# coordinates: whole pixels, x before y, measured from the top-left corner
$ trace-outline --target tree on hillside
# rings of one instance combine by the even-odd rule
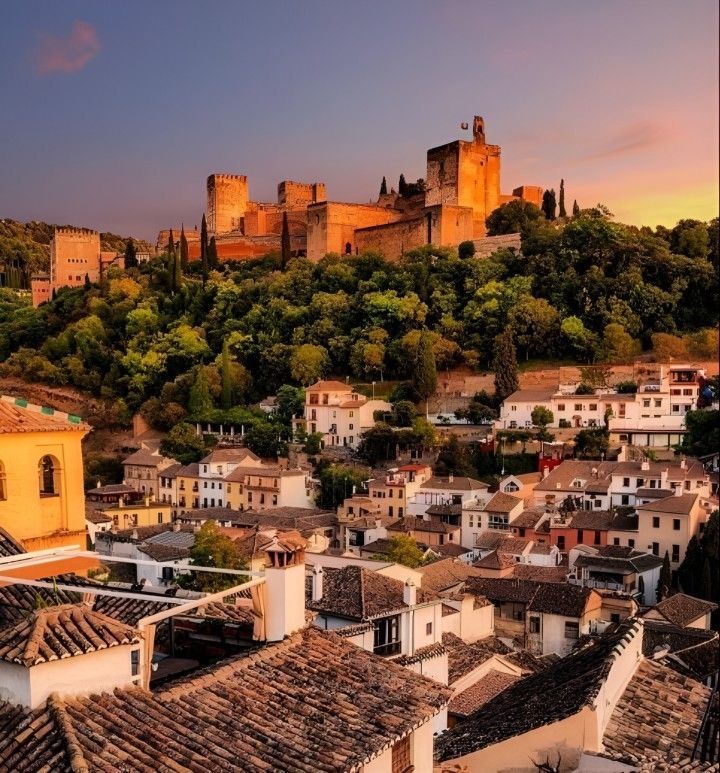
[[[175,251],[175,244],[173,231],[174,230],[170,229],[168,238],[168,242],[166,246],[166,250],[170,255],[174,255]]]
[[[471,240],[461,242],[458,246],[458,257],[461,259],[465,259],[472,258],[475,254],[476,251],[474,242]]]
[[[492,236],[513,233],[520,233],[524,235],[531,227],[535,223],[542,219],[543,215],[542,211],[532,203],[519,199],[515,199],[495,209],[486,219],[487,235]]]
[[[377,560],[386,560],[406,566],[410,568],[416,568],[420,566],[424,563],[424,556],[422,551],[415,540],[411,537],[407,535],[402,534],[390,537],[390,547],[387,555],[376,555]]]
[[[334,510],[347,498],[361,488],[370,476],[370,471],[366,468],[340,464],[322,463],[319,467],[319,474],[320,486],[317,497],[317,505],[322,508]]]
[[[579,215],[581,211],[576,199],[573,203],[572,213],[573,217],[575,217]]]
[[[656,588],[656,601],[658,602],[667,597],[672,585],[672,574],[670,560],[668,551],[666,549]]]
[[[471,456],[467,445],[460,443],[456,435],[452,434],[442,447],[439,453],[435,468],[435,472],[440,475],[447,475],[451,474],[461,476],[472,476],[476,474],[476,470],[472,462]]]
[[[388,193],[387,188],[387,184],[385,176],[383,176],[381,183],[379,194],[381,196],[385,195]]]
[[[188,408],[191,418],[195,419],[199,419],[203,417],[214,408],[213,402],[206,373],[204,367],[199,367],[189,393]]]
[[[207,264],[209,270],[216,270],[219,266],[218,254],[216,240],[214,235],[210,240],[208,244],[207,253]]]
[[[574,438],[576,454],[583,458],[598,459],[605,456],[609,448],[609,433],[607,428],[599,428],[595,429],[582,429]]]
[[[291,248],[290,243],[290,236],[287,212],[283,212],[281,242],[281,270],[285,271],[290,259]]]
[[[292,378],[304,386],[306,386],[318,380],[326,370],[328,362],[328,354],[326,349],[321,346],[310,344],[304,344],[295,348],[290,359],[290,367]]]
[[[512,333],[508,330],[495,337],[495,351],[493,363],[495,395],[497,401],[501,402],[518,389],[519,385],[518,370],[515,346],[512,339]]]
[[[161,454],[174,459],[183,464],[190,464],[198,461],[207,453],[207,446],[203,437],[197,434],[194,427],[186,423],[179,423],[173,427],[161,442],[160,449]]]
[[[189,248],[186,236],[184,230],[184,224],[181,225],[180,246],[180,262],[181,270],[186,272],[189,262]]]
[[[233,397],[233,389],[230,356],[227,338],[223,342],[221,358],[221,407],[226,410],[232,407]]]
[[[132,238],[129,238],[126,243],[124,255],[124,264],[126,269],[130,268],[137,267],[136,247]]]
[[[398,188],[398,192],[400,196],[405,196],[407,192],[407,184],[403,173],[401,173],[399,179]]]
[[[551,410],[543,406],[538,405],[534,407],[531,413],[531,419],[534,426],[538,427],[541,431],[541,435],[546,434],[547,426],[554,422],[554,415]]]
[[[206,219],[205,214],[203,214],[201,224],[200,251],[200,255],[202,271],[202,277],[203,287],[206,284],[209,272],[208,257],[208,236]]]
[[[564,179],[561,179],[560,185],[559,196],[559,211],[558,213],[560,218],[566,218],[567,214],[565,204],[565,196]]]
[[[556,218],[556,195],[554,189],[546,190],[543,195],[541,209],[547,220],[554,221]]]
[[[420,398],[426,400],[435,393],[437,385],[437,372],[432,338],[429,330],[423,330],[420,337],[413,365],[413,384]]]
[[[280,434],[277,428],[271,424],[263,423],[256,423],[245,435],[245,444],[252,452],[263,458],[273,458],[279,455],[281,451],[286,452],[287,446],[280,441]]]
[[[687,431],[683,438],[680,448],[682,452],[696,456],[704,456],[716,452],[720,446],[720,410],[712,409],[691,410],[685,416],[685,424]]]

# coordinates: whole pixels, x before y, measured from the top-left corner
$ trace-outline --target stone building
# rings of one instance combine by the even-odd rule
[[[380,251],[388,260],[395,260],[407,251],[426,244],[455,247],[465,240],[481,240],[483,253],[507,244],[507,236],[498,237],[498,246],[492,244],[493,237],[485,237],[487,216],[500,205],[517,198],[540,206],[543,188],[525,185],[515,188],[510,196],[500,193],[501,146],[486,144],[484,118],[475,116],[470,140],[457,140],[428,150],[425,183],[411,195],[401,195],[393,191],[379,196],[376,202],[361,204],[328,200],[324,182],[305,183],[286,180],[279,183],[276,203],[251,201],[247,176],[237,174],[211,174],[207,180],[207,215],[208,234],[215,237],[220,260],[251,258],[280,248],[283,217],[287,215],[291,239],[291,252],[318,261],[327,253],[356,254],[365,250]],[[189,243],[191,259],[199,257],[199,241]]]

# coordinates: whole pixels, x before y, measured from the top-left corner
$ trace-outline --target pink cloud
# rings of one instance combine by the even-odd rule
[[[46,35],[42,37],[36,52],[35,60],[36,70],[41,76],[57,72],[68,73],[74,73],[79,71],[100,52],[101,45],[95,28],[92,24],[82,21],[75,21],[69,34],[65,36],[56,36]]]

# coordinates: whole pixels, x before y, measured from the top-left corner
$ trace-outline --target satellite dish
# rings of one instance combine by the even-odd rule
[[[462,122],[460,125],[461,129],[464,130],[468,130],[469,126],[470,125],[466,122]]]

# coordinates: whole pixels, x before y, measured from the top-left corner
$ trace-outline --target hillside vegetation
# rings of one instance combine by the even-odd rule
[[[70,385],[114,402],[119,420],[141,407],[156,426],[171,427],[186,416],[225,415],[278,390],[281,385],[306,385],[322,376],[419,381],[430,351],[438,370],[463,365],[475,369],[489,367],[500,339],[503,353],[513,346],[519,359],[558,358],[582,363],[630,360],[642,351],[652,349],[661,357],[715,358],[717,354],[717,222],[682,221],[675,229],[639,229],[614,222],[602,208],[582,211],[565,221],[534,220],[522,224],[522,256],[505,250],[478,261],[463,244],[460,251],[430,246],[414,250],[393,264],[372,253],[355,256],[328,255],[318,263],[294,258],[282,271],[280,256],[227,264],[203,274],[199,261],[180,271],[177,256],[163,255],[140,268],[108,271],[101,286],[61,290],[53,301],[35,310],[9,290],[0,291],[0,359],[3,374],[58,385]]]

